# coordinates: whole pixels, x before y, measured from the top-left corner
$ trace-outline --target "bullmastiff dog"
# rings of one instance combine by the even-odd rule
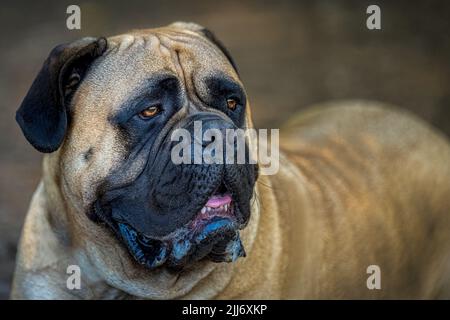
[[[161,299],[187,298],[198,299],[361,298],[450,298],[450,146],[444,136],[414,116],[377,103],[353,101],[320,105],[292,118],[281,130],[281,147],[279,169],[275,175],[260,175],[256,164],[224,164],[176,165],[170,160],[171,134],[177,127],[192,130],[193,121],[200,120],[206,128],[252,128],[250,106],[235,65],[229,53],[210,31],[196,24],[174,23],[166,27],[132,32],[108,38],[88,38],[55,47],[43,65],[17,113],[17,120],[27,140],[44,154],[42,179],[32,199],[21,236],[11,298],[26,299],[114,299],[118,298]],[[70,266],[79,268],[80,285],[74,288],[68,285]]]

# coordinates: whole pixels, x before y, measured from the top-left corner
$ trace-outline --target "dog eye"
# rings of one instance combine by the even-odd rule
[[[142,119],[147,119],[151,118],[155,116],[161,111],[161,107],[159,105],[155,105],[147,108],[140,112],[139,115]]]
[[[227,101],[227,105],[228,109],[229,109],[233,111],[235,110],[238,104],[239,103],[235,100],[237,99],[232,98],[228,98]]]

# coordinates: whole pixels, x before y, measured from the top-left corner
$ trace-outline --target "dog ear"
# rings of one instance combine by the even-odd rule
[[[220,40],[215,36],[215,34],[208,29],[203,27],[200,31],[203,35],[220,49],[227,58],[235,70],[238,75],[239,75],[238,69],[236,64],[230,53]]]
[[[67,106],[72,96],[90,65],[95,59],[103,54],[107,47],[107,42],[105,38],[84,38],[69,44],[59,45],[52,50],[32,84],[16,114],[16,120],[21,128],[24,135],[31,145],[41,152],[49,153],[57,150],[63,142],[69,121],[68,117]]]

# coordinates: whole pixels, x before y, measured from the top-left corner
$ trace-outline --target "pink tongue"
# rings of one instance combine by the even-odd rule
[[[225,195],[221,196],[213,196],[210,198],[209,199],[205,206],[213,208],[217,208],[226,204],[230,204],[232,200],[231,196],[229,195]]]

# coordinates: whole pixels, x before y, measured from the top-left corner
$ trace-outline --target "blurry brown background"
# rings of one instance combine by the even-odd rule
[[[237,0],[196,2],[192,1],[140,1],[128,0],[111,2],[95,1],[39,1],[2,3],[0,9],[1,36],[0,65],[0,285],[0,298],[7,298],[10,287],[17,241],[30,198],[39,180],[41,155],[27,144],[14,120],[14,113],[47,55],[55,45],[85,36],[113,35],[134,28],[145,28],[164,25],[177,20],[194,21],[211,29],[225,44],[235,58],[252,104],[256,127],[276,128],[294,112],[303,109],[310,104],[331,99],[352,98],[374,99],[396,104],[413,112],[450,134],[450,1],[423,1],[419,4],[412,1],[282,1],[270,2]],[[382,31],[371,31],[366,28],[366,9],[369,4],[377,4],[381,7]],[[81,31],[66,30],[66,9],[69,4],[78,4],[81,8]]]

